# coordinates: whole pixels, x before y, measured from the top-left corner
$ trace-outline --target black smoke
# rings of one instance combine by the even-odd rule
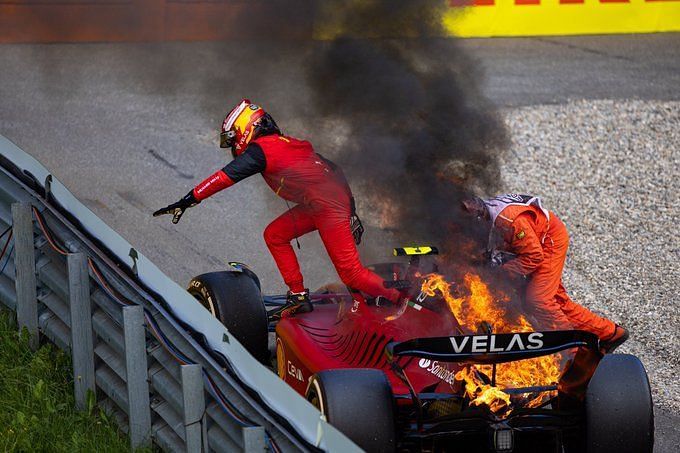
[[[474,192],[492,192],[500,183],[499,158],[509,142],[504,124],[480,90],[481,74],[474,60],[462,49],[458,40],[446,36],[441,20],[447,6],[445,2],[429,0],[415,1],[370,0],[342,6],[337,2],[320,14],[329,21],[330,39],[317,48],[307,68],[307,76],[314,104],[322,118],[338,123],[342,134],[340,149],[336,157],[355,188],[364,197],[363,209],[379,219],[381,226],[394,230],[399,240],[406,244],[427,243],[436,244],[450,252],[456,248],[456,236],[475,230],[464,227],[459,206],[462,198]]]
[[[217,132],[224,114],[245,95],[269,108],[286,133],[312,139],[315,147],[342,165],[358,198],[360,211],[366,222],[396,232],[399,244],[432,243],[451,250],[463,228],[458,207],[461,198],[471,192],[492,193],[499,184],[499,157],[507,145],[507,134],[493,107],[481,93],[482,72],[457,39],[447,36],[440,19],[450,9],[448,0],[262,0],[233,7],[233,18],[224,18],[226,26],[234,27],[226,40],[196,47],[193,43],[154,43],[114,46],[85,44],[72,58],[89,57],[82,62],[83,74],[73,73],[74,65],[48,47],[36,49],[36,70],[44,76],[44,93],[62,92],[66,100],[83,94],[60,89],[67,81],[87,77],[102,62],[123,52],[120,66],[101,68],[123,86],[115,88],[142,94],[144,98],[161,97],[179,102],[191,101],[187,108],[198,108],[207,127]],[[73,28],[71,23],[47,20],[44,27],[56,27],[51,34],[60,36]],[[128,24],[131,29],[148,19],[141,10]],[[191,64],[177,64],[181,58]]]

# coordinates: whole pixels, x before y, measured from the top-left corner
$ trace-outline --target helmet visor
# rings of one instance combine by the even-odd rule
[[[231,148],[235,145],[236,134],[233,130],[229,130],[229,131],[222,132],[220,135],[220,147],[223,148]]]

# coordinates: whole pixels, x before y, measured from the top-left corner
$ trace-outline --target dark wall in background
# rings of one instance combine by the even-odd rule
[[[54,0],[0,0],[0,43],[39,42],[47,43],[51,42],[184,41],[193,41],[247,38],[264,34],[270,37],[306,38],[312,35],[312,23],[304,23],[303,15],[291,15],[281,20],[281,2],[262,0]],[[278,2],[280,7],[271,7]]]

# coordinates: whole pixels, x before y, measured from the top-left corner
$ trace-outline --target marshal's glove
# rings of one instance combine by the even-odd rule
[[[195,197],[192,190],[180,200],[154,212],[153,215],[155,217],[167,214],[173,215],[172,223],[176,225],[179,221],[185,210],[196,205],[200,203]]]
[[[515,259],[518,257],[516,254],[510,252],[499,250],[492,250],[486,252],[486,256],[487,262],[491,267],[499,267],[506,263]]]

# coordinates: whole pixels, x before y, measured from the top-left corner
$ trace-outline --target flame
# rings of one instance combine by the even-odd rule
[[[471,398],[470,404],[475,405],[486,405],[495,413],[500,413],[504,412],[511,406],[510,395],[504,392],[497,387],[494,387],[488,384],[484,384],[474,366],[464,368],[456,374],[456,379],[464,381],[465,383],[466,394]]]
[[[504,306],[511,300],[504,294],[494,295],[478,274],[467,273],[464,277],[464,290],[449,282],[440,274],[425,275],[421,290],[428,296],[440,295],[446,302],[449,308],[463,329],[469,332],[476,332],[487,322],[495,333],[523,332],[534,331],[533,325],[522,315],[512,317]],[[554,354],[535,358],[499,364],[496,367],[496,387],[489,384],[492,373],[492,365],[467,366],[458,372],[455,378],[464,382],[467,395],[472,405],[487,405],[494,414],[507,415],[512,411],[513,405],[509,394],[502,390],[508,388],[517,388],[556,384],[560,375],[560,357]],[[544,393],[539,395],[530,395],[522,398],[524,407],[537,407],[551,395]]]

